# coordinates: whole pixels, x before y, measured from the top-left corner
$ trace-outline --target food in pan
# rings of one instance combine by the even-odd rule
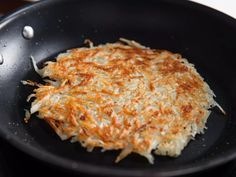
[[[69,139],[73,142],[80,142],[82,146],[91,151],[96,147],[100,147],[104,150],[122,150],[116,160],[117,163],[132,152],[137,153],[147,158],[150,163],[154,163],[152,152],[153,150],[155,154],[175,157],[180,155],[182,151],[189,141],[199,134],[204,132],[206,122],[211,112],[210,108],[217,106],[223,111],[221,107],[214,101],[214,94],[207,84],[195,69],[193,64],[191,64],[179,54],[175,54],[168,51],[151,49],[136,42],[125,39],[120,39],[120,42],[94,46],[92,42],[87,40],[91,47],[76,48],[59,55],[55,61],[48,61],[42,69],[38,69],[33,59],[35,69],[43,78],[47,78],[44,84],[37,83],[32,81],[23,81],[23,84],[27,84],[37,86],[33,94],[29,95],[28,102],[33,96],[35,99],[32,103],[30,111],[26,111],[26,122],[31,114],[37,113],[38,117],[46,121],[54,130],[63,141]]]

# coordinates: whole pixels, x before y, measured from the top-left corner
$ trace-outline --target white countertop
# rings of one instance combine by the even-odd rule
[[[192,1],[203,4],[205,5],[213,8],[223,12],[235,18],[236,18],[236,0],[192,0]]]

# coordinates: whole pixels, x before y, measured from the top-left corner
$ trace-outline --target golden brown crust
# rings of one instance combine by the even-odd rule
[[[201,130],[204,128],[205,117],[211,104],[212,96],[207,85],[192,66],[178,54],[174,54],[168,51],[154,50],[147,48],[138,48],[117,43],[102,45],[97,47],[72,49],[67,53],[59,56],[56,62],[48,62],[44,70],[43,76],[56,81],[60,84],[57,87],[51,84],[45,85],[39,85],[39,88],[35,90],[36,98],[32,105],[32,110],[37,104],[39,116],[47,121],[58,134],[65,139],[71,138],[75,141],[80,141],[83,146],[91,149],[94,147],[101,147],[106,150],[113,149],[124,149],[118,159],[119,160],[123,158],[131,152],[135,152],[147,157],[151,162],[151,151],[159,147],[160,153],[170,146],[169,141],[184,136],[187,141],[193,133],[191,127],[193,123],[198,124]],[[172,156],[178,155],[178,152],[182,150],[186,143],[179,147],[178,151],[168,154]]]

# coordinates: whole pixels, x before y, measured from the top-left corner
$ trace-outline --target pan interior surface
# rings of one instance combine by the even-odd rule
[[[94,1],[60,0],[56,1],[48,0],[22,9],[5,18],[0,24],[0,54],[4,59],[4,63],[0,67],[0,134],[11,143],[22,150],[44,161],[75,171],[97,174],[133,176],[170,176],[191,173],[215,166],[236,157],[236,141],[235,116],[236,96],[235,91],[236,87],[235,70],[233,66],[236,48],[236,22],[229,17],[206,7],[185,1],[178,2],[174,1],[120,1],[116,0],[112,1],[106,0]],[[32,92],[33,88],[21,85],[20,80],[31,80],[39,82],[43,80],[34,71],[29,57],[33,56],[41,68],[43,62],[54,59],[56,55],[69,49],[83,46],[83,42],[87,37],[97,44],[116,41],[121,37],[135,40],[146,46],[158,49],[164,49],[181,54],[191,62],[216,94],[216,101],[228,112],[225,117],[218,109],[213,109],[207,124],[208,128],[203,135],[198,135],[195,140],[190,142],[179,157],[175,158],[155,156],[155,165],[150,165],[144,157],[133,154],[115,165],[114,161],[119,152],[114,151],[101,152],[100,148],[89,153],[78,143],[72,144],[68,141],[61,141],[48,125],[34,116],[27,125],[23,122],[24,110],[31,106],[26,101],[27,96]],[[22,29],[27,24],[34,29],[35,37],[29,40],[25,39],[22,35]]]

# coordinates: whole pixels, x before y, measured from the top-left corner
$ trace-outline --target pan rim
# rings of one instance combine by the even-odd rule
[[[61,157],[55,155],[45,151],[41,151],[33,146],[28,145],[18,139],[13,135],[9,136],[4,130],[0,129],[0,137],[4,139],[16,148],[29,155],[43,162],[69,170],[79,172],[86,173],[94,175],[98,174],[102,175],[127,176],[172,176],[176,176],[199,172],[208,169],[221,165],[227,162],[236,158],[236,150],[232,149],[226,152],[222,158],[222,155],[217,155],[212,158],[207,160],[203,162],[196,162],[194,165],[188,164],[179,169],[175,169],[168,171],[155,171],[152,169],[143,170],[133,169],[125,169],[113,168],[98,166],[77,161],[73,162],[71,160]],[[202,9],[210,14],[214,15],[218,18],[221,18],[236,27],[236,20],[232,17],[227,15],[212,8],[190,1],[184,0],[186,1],[177,2],[173,0],[166,0],[165,2],[169,2],[175,4],[183,5],[187,5],[191,7],[196,8]],[[0,31],[3,26],[9,22],[22,15],[22,13],[33,8],[37,8],[43,5],[49,5],[56,2],[53,0],[48,0],[46,1],[42,1],[28,5],[26,5],[16,10],[11,12],[5,16],[0,21]],[[67,1],[65,0],[59,0],[57,2]],[[70,165],[74,163],[76,165]]]

